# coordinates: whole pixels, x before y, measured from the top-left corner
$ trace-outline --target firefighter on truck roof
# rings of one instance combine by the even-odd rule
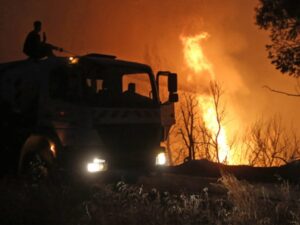
[[[48,43],[46,43],[46,35],[44,31],[43,36],[43,40],[41,40],[40,34],[41,28],[42,30],[42,25],[41,21],[36,21],[33,23],[34,29],[30,32],[29,32],[25,40],[23,48],[23,52],[30,58],[35,59],[40,59],[47,56],[48,57],[54,56],[53,51],[54,50],[62,51],[64,50]]]

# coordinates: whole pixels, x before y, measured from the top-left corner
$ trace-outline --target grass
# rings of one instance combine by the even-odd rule
[[[57,185],[44,183],[37,185],[29,185],[28,183],[12,179],[3,179],[0,183],[0,224],[99,224],[103,225],[126,224],[168,224],[172,225],[187,224],[252,224],[268,224],[272,225],[279,224],[300,224],[300,192],[297,186],[284,182],[270,186],[249,183],[245,181],[240,181],[228,174],[224,174],[215,185],[225,191],[222,195],[211,192],[210,188],[205,187],[197,192],[173,192],[163,191],[156,187],[151,188],[140,185],[130,185],[123,182],[104,185],[95,185],[89,188],[75,185]]]

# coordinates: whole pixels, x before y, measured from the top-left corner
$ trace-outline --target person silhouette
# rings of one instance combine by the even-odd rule
[[[42,28],[42,24],[41,21],[36,21],[33,23],[34,29],[30,32],[29,32],[25,40],[23,48],[23,52],[30,58],[35,59],[40,59],[47,56],[47,57],[56,56],[53,54],[53,50],[56,50],[63,51],[63,49],[52,45],[48,43],[46,43],[46,35],[44,31],[43,34],[43,40],[41,40],[40,33]]]

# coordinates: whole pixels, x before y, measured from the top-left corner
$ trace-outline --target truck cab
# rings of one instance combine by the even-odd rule
[[[46,161],[45,165],[56,164],[71,171],[82,174],[100,174],[105,171],[118,170],[150,170],[167,162],[163,148],[159,146],[167,137],[170,127],[175,123],[174,104],[178,100],[177,89],[177,75],[166,71],[158,73],[156,78],[148,65],[120,60],[113,56],[97,54],[90,54],[85,56],[71,57],[55,57],[37,61],[28,60],[0,65],[0,91],[1,101],[10,107],[11,112],[17,114],[24,122],[16,126],[22,127],[24,134],[24,142],[20,151],[18,162],[18,170],[23,171],[28,165],[28,155],[37,155]],[[160,77],[167,77],[168,97],[167,101],[161,103],[159,93]],[[47,143],[37,145],[37,141]],[[35,146],[44,146],[39,148]]]

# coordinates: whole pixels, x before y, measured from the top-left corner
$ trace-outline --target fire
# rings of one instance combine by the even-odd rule
[[[181,36],[181,40],[184,46],[184,57],[187,64],[190,69],[197,73],[201,73],[203,71],[208,71],[211,76],[212,79],[216,79],[215,78],[212,65],[209,61],[205,56],[201,47],[200,42],[201,41],[206,39],[209,37],[208,33],[204,32],[197,35],[187,37]]]
[[[218,157],[221,163],[225,161],[230,162],[229,153],[229,147],[227,143],[227,139],[226,132],[223,126],[219,127],[219,123],[217,121],[217,117],[214,105],[214,101],[212,97],[208,96],[200,95],[198,99],[199,104],[202,110],[202,118],[205,122],[206,126],[210,132],[214,135],[218,133],[218,137],[217,139],[219,147]]]
[[[208,72],[211,80],[213,81],[215,80],[215,76],[212,63],[206,57],[200,44],[202,40],[206,40],[209,36],[208,33],[204,32],[194,36],[181,36],[181,40],[183,45],[184,58],[189,69],[191,69],[195,74],[199,75],[203,72]],[[199,95],[198,100],[202,113],[202,118],[206,125],[208,130],[214,135],[218,134],[217,140],[219,148],[218,157],[221,163],[222,162],[226,161],[230,163],[229,150],[225,128],[221,124],[220,128],[218,122],[214,104],[214,100],[212,96],[204,95]]]

